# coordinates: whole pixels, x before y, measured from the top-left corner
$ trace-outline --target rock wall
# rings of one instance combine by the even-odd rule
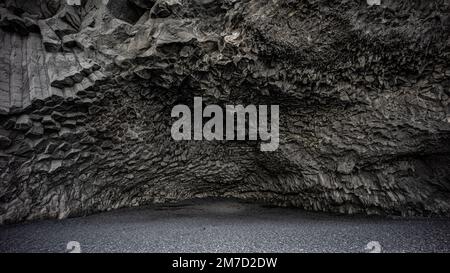
[[[116,208],[179,200],[193,197],[226,196],[261,200],[275,205],[300,207],[311,210],[350,213],[409,215],[450,215],[450,4],[445,0],[422,1],[382,0],[380,6],[367,1],[287,0],[83,0],[80,7],[69,5],[64,1],[3,1],[0,7],[0,224],[33,219],[75,216]],[[193,96],[202,96],[208,104],[280,104],[280,148],[274,152],[260,152],[257,141],[173,141],[170,135],[172,107],[180,103],[192,105]]]

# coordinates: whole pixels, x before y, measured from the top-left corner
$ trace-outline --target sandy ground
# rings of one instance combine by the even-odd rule
[[[376,241],[375,246],[379,243],[382,252],[450,252],[450,219],[423,218],[407,219],[393,219],[380,217],[346,216],[306,212],[298,209],[276,208],[234,200],[209,200],[193,200],[173,205],[159,205],[136,209],[125,209],[78,218],[39,221],[16,225],[0,226],[0,252],[67,252],[67,244],[71,241],[78,241],[82,252],[367,252],[366,247],[369,242]]]

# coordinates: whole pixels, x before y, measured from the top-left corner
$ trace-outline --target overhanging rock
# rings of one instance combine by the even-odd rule
[[[450,215],[450,7],[448,1],[381,1],[381,5],[369,5],[364,1],[217,0],[213,1],[186,0],[126,1],[85,0],[81,6],[67,6],[64,1],[36,1],[35,5],[20,6],[21,1],[0,1],[0,171],[0,223],[7,223],[40,218],[63,218],[115,208],[178,200],[194,197],[225,196],[262,200],[277,205],[291,205],[311,210],[352,213],[414,215]],[[201,96],[209,104],[280,104],[280,148],[275,152],[263,153],[256,142],[173,141],[170,135],[172,107],[178,104],[192,105],[193,96]]]

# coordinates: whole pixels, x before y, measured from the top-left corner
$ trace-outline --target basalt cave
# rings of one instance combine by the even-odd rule
[[[348,214],[373,214],[407,216],[450,216],[450,2],[445,0],[387,0],[377,1],[355,0],[37,0],[0,0],[0,223],[7,224],[36,219],[73,217],[118,208],[207,197],[228,197],[265,202],[272,205]],[[279,105],[279,148],[272,152],[260,152],[258,141],[176,141],[171,138],[172,108],[177,104],[193,105],[193,97],[202,97],[206,104],[227,105]]]

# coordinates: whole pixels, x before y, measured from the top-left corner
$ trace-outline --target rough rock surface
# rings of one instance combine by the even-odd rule
[[[311,210],[350,213],[412,215],[450,215],[450,3],[444,0],[422,1],[400,0],[372,1],[330,0],[83,0],[81,6],[70,6],[64,1],[0,1],[0,223],[52,217],[62,218],[121,207],[207,196],[227,196],[258,199],[277,205],[292,205]],[[172,106],[180,103],[192,105],[193,96],[203,96],[210,104],[280,104],[280,147],[276,152],[261,153],[256,141],[243,142],[173,141],[170,135]]]

